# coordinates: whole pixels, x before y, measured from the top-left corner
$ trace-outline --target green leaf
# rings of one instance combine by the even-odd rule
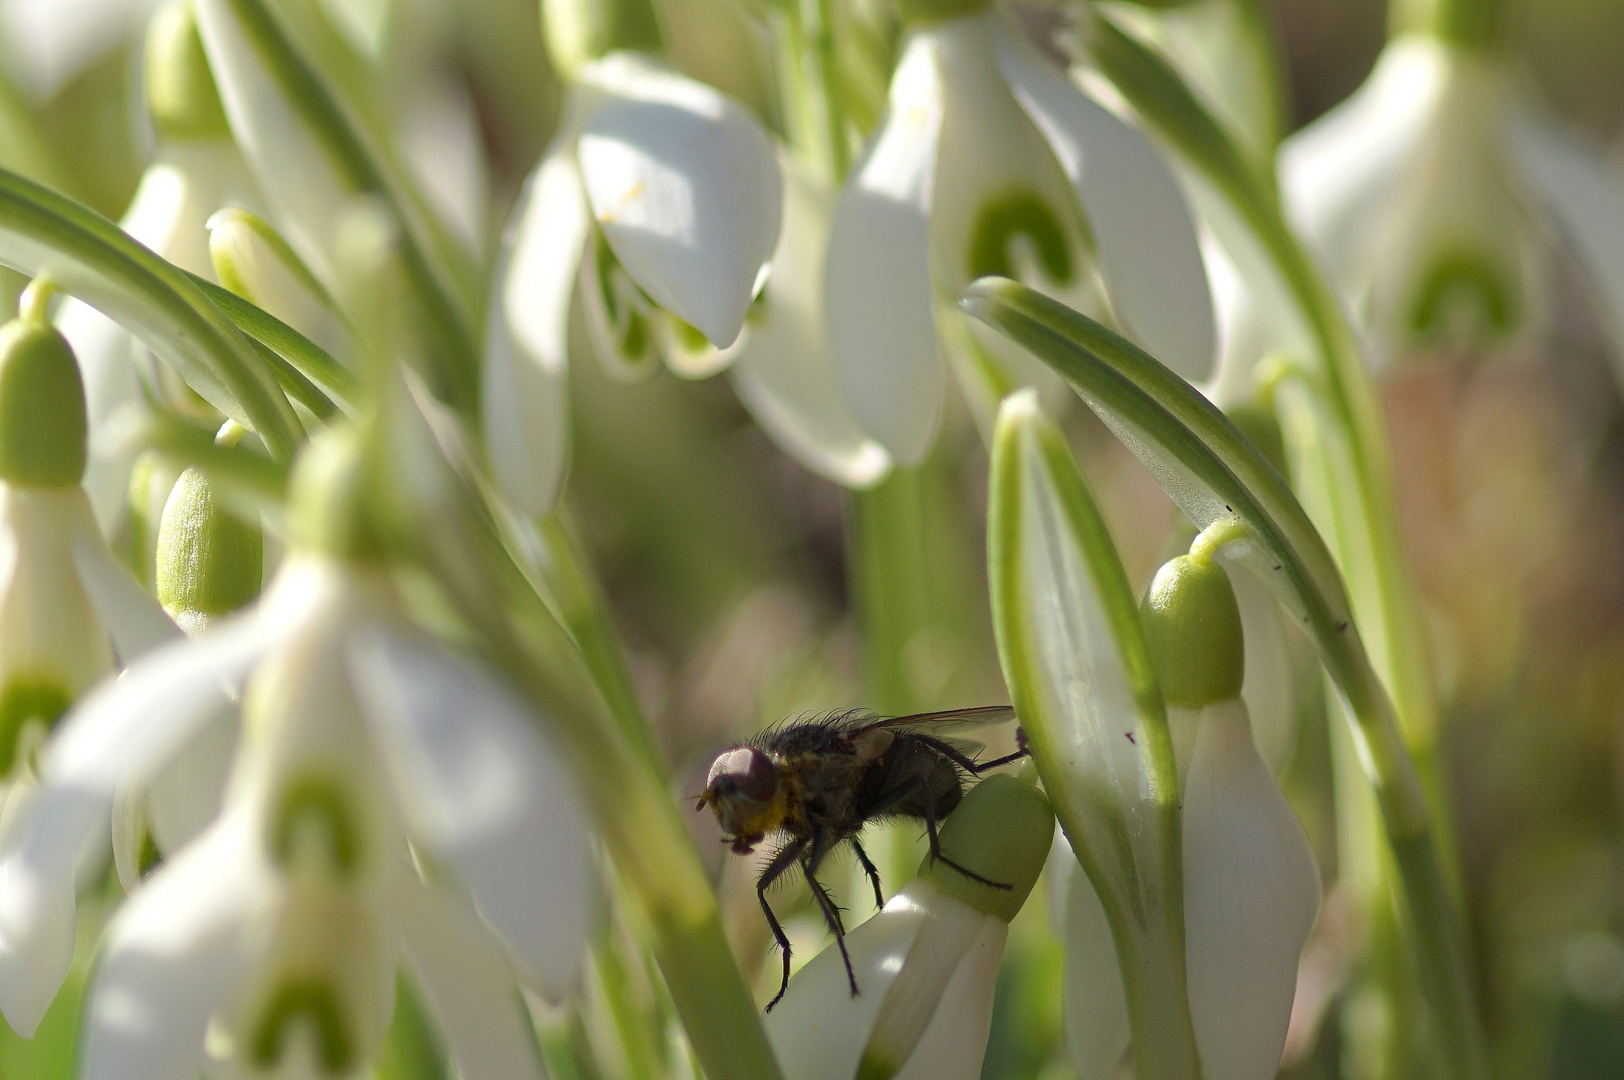
[[[302,433],[300,424],[265,363],[235,326],[199,291],[187,275],[128,236],[118,226],[95,211],[6,170],[0,168],[0,262],[32,276],[46,276],[54,286],[85,301],[136,334],[189,385],[223,413],[260,434],[274,457],[289,459]]]
[[[295,329],[238,295],[195,275],[188,275],[194,283],[237,328],[291,366],[299,376],[320,388],[317,392],[335,397],[345,405],[355,405],[362,388],[358,377],[325,350]],[[289,384],[283,370],[277,369],[277,375],[289,392],[298,395],[303,393]],[[319,415],[324,415],[301,395],[300,400]],[[323,399],[329,412],[333,403]]]

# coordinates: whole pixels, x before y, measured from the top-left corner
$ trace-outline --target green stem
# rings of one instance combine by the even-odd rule
[[[1389,31],[1391,36],[1408,31],[1418,31],[1430,34],[1452,45],[1467,49],[1480,50],[1490,49],[1499,42],[1504,22],[1505,0],[1392,0],[1389,12]]]
[[[46,275],[56,287],[84,300],[137,334],[192,387],[227,415],[259,434],[275,459],[290,460],[302,436],[302,427],[268,366],[234,325],[201,293],[186,274],[129,237],[118,226],[95,211],[0,168],[0,261],[31,276]]]
[[[933,705],[911,668],[908,657],[935,622],[932,575],[927,555],[934,542],[927,520],[927,481],[922,469],[898,470],[875,489],[849,493],[848,548],[853,599],[861,635],[864,678],[871,707],[885,713],[897,715],[923,711]]]
[[[812,45],[817,65],[826,132],[827,150],[830,174],[836,183],[842,182],[851,164],[850,149],[842,78],[839,68],[836,46],[835,6],[832,0],[812,0],[814,17],[811,27]]]

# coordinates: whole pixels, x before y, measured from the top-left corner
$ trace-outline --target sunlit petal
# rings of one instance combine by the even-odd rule
[[[87,499],[79,516],[79,524],[70,541],[72,558],[90,601],[110,634],[119,661],[126,666],[144,652],[182,638],[181,631],[154,597],[145,590],[114,557],[97,529]]]
[[[1122,977],[1112,932],[1097,894],[1062,835],[1057,841],[1049,870],[1064,882],[1057,890],[1062,905],[1060,913],[1065,951],[1063,1019],[1067,1050],[1080,1080],[1103,1080],[1115,1070],[1128,1048],[1131,1034]]]
[[[855,166],[837,203],[823,275],[828,344],[843,393],[864,429],[904,467],[920,463],[932,444],[941,413],[944,379],[938,352],[931,287],[929,219],[943,110],[936,41],[921,33],[911,41],[892,80],[888,113],[864,158]]]
[[[783,194],[773,145],[758,121],[742,106],[709,87],[678,74],[639,54],[614,53],[582,70],[581,78],[604,90],[604,97],[582,124],[578,146],[581,174],[594,213],[620,263],[654,300],[723,348],[737,337],[777,239]]]
[[[392,771],[400,804],[415,835],[452,868],[470,892],[481,914],[510,948],[528,980],[557,998],[572,986],[590,914],[593,871],[583,815],[569,774],[540,734],[538,717],[491,676],[427,642],[373,633],[351,646],[351,662],[366,710]]]
[[[1299,957],[1318,909],[1321,879],[1301,826],[1256,750],[1243,703],[1234,700],[1206,708],[1185,788],[1183,813],[1186,949],[1191,1014],[1204,1075],[1214,1080],[1269,1080],[1278,1069],[1295,992]]]

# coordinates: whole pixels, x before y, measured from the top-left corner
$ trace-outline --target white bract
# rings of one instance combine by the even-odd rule
[[[1278,171],[1287,207],[1334,282],[1385,354],[1415,343],[1459,346],[1504,340],[1538,325],[1551,274],[1543,242],[1554,233],[1570,246],[1589,278],[1600,321],[1612,345],[1616,367],[1624,373],[1624,182],[1583,139],[1523,98],[1508,66],[1494,54],[1415,33],[1391,41],[1364,85],[1347,101],[1283,144]]]
[[[291,554],[259,607],[191,640],[157,652],[79,706],[41,756],[41,791],[0,871],[0,938],[30,947],[37,961],[11,977],[7,1014],[37,1017],[56,990],[72,949],[70,897],[75,857],[119,790],[148,781],[194,744],[235,693],[243,696],[243,734],[220,816],[141,885],[109,927],[104,954],[88,996],[81,1076],[130,1079],[192,1077],[203,1067],[266,1076],[301,1056],[312,1075],[348,1075],[372,1057],[390,1018],[396,965],[404,958],[417,973],[462,1076],[540,1076],[515,977],[553,997],[569,989],[589,917],[591,857],[571,782],[526,708],[488,672],[406,629],[384,572],[322,553]],[[437,868],[428,880],[413,864],[413,852]]]
[[[998,12],[929,23],[912,33],[891,83],[889,109],[863,158],[854,166],[835,211],[825,271],[826,330],[844,394],[864,429],[902,465],[918,464],[935,440],[944,386],[937,335],[938,306],[954,304],[966,283],[987,273],[1014,276],[1076,307],[1100,311],[1103,301],[1126,331],[1188,379],[1205,377],[1214,349],[1211,306],[1193,225],[1177,183],[1147,140],[1079,90]],[[971,366],[1001,366],[1000,379],[1015,384],[1044,379],[1042,367],[990,335],[972,329]],[[948,347],[961,348],[958,333],[943,334]]]
[[[561,483],[567,447],[565,377],[571,298],[579,291],[594,350],[611,374],[633,379],[649,373],[663,360],[675,373],[694,379],[715,373],[730,363],[743,339],[747,311],[766,280],[766,267],[778,241],[785,194],[773,144],[757,120],[742,105],[640,53],[618,50],[584,66],[570,91],[561,128],[530,180],[510,223],[488,317],[482,397],[487,444],[494,471],[506,494],[528,514],[548,511]]]

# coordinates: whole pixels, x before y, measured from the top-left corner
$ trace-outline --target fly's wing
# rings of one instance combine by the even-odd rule
[[[1012,730],[1001,739],[989,729],[1016,719],[1016,712],[1012,706],[998,705],[949,710],[892,717],[880,717],[867,713],[849,717],[847,734],[852,735],[875,728],[912,732],[933,737],[972,757],[990,742],[1001,746],[1006,741],[1013,750],[1014,738]]]

